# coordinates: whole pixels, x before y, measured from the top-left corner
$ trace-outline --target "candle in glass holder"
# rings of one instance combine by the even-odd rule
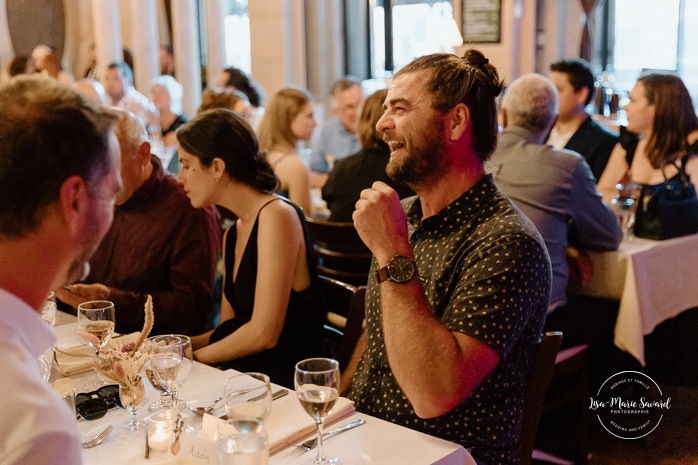
[[[174,432],[177,416],[176,412],[169,410],[164,410],[153,413],[148,420],[148,439],[149,447],[154,451],[164,452],[168,450],[174,439]]]

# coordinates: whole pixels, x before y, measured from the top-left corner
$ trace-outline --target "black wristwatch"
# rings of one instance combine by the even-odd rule
[[[417,271],[416,262],[405,256],[397,255],[390,260],[390,261],[387,265],[377,270],[376,275],[378,283],[388,280],[403,284],[409,282],[414,277],[418,275]]]

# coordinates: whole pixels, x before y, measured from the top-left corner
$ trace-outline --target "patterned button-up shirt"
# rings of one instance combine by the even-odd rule
[[[381,324],[380,286],[375,279],[375,261],[370,275],[366,309],[367,347],[357,371],[350,396],[356,403],[358,410],[411,428],[461,444],[488,463],[514,464],[519,462],[519,442],[523,403],[523,390],[541,332],[549,300],[551,277],[550,263],[543,241],[534,227],[496,188],[489,174],[436,215],[422,219],[421,205],[417,197],[402,200],[407,213],[409,240],[414,252],[425,298],[435,314],[449,330],[466,334],[493,348],[501,358],[500,363],[472,394],[458,406],[443,416],[427,419],[419,418],[398,384],[389,366]]]

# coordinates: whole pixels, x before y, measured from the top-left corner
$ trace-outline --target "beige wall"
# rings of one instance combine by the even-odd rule
[[[325,62],[330,68],[324,76],[319,74],[318,42],[329,39],[323,23],[315,24],[316,12],[308,16],[307,8],[318,8],[319,2],[328,0],[257,0],[249,2],[252,50],[252,74],[269,95],[289,84],[312,88],[319,100],[323,99],[327,85],[337,74],[337,49],[324,50],[330,55]],[[502,0],[501,42],[497,44],[473,44],[495,64],[506,83],[522,74],[535,71],[546,72],[550,63],[564,57],[577,56],[581,34],[583,18],[578,0],[542,0],[540,21],[545,31],[536,38],[536,0]],[[87,67],[87,54],[93,35],[89,12],[90,0],[72,0],[64,2],[66,10],[66,64],[77,76]],[[122,34],[124,47],[131,47],[131,27],[128,21],[128,0],[118,0],[122,5]],[[459,24],[461,0],[454,2],[454,14]],[[328,16],[338,15],[338,9],[324,7]],[[6,50],[2,62],[4,68],[11,58]],[[536,64],[536,39],[541,47]],[[5,32],[6,25],[0,23],[0,34]],[[306,67],[306,57],[314,62]],[[455,52],[462,53],[467,44]],[[310,18],[306,29],[306,16]],[[159,35],[168,34],[161,30]]]

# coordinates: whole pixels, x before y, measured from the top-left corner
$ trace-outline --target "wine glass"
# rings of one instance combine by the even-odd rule
[[[134,431],[143,428],[147,423],[137,419],[137,410],[143,403],[145,399],[145,390],[142,380],[139,376],[137,380],[133,385],[127,386],[119,385],[119,395],[121,403],[131,414],[131,419],[123,424],[123,427],[129,430]]]
[[[51,291],[47,299],[42,306],[41,311],[41,315],[42,319],[54,327],[56,319],[57,305],[55,299],[55,292]]]
[[[232,419],[247,418],[255,418],[261,421],[265,421],[268,417],[271,410],[272,399],[270,379],[267,375],[260,373],[245,373],[233,376],[227,379],[224,384],[224,393],[225,407],[228,418]]]
[[[188,377],[192,367],[193,361],[193,353],[190,339],[187,335],[160,335],[151,338],[150,366],[155,375],[158,383],[171,397],[171,405],[180,410],[187,404],[178,399],[179,390]]]
[[[149,412],[153,412],[172,407],[172,399],[166,388],[161,385],[153,369],[150,359],[149,357],[144,364],[144,371],[148,380],[154,389],[159,392],[160,398],[149,406]],[[146,353],[151,354],[153,345],[158,343],[160,336],[156,336],[148,339],[143,343],[143,349]],[[178,409],[184,408],[183,401],[180,400],[181,406],[178,405]],[[152,341],[156,338],[156,342]]]
[[[77,337],[84,343],[88,344],[95,352],[96,356],[99,357],[100,351],[108,342],[114,330],[115,324],[115,308],[113,303],[108,301],[90,301],[79,304],[77,314],[77,321],[78,325],[76,333]],[[98,373],[95,381],[86,384],[83,388],[87,391],[92,391],[102,386],[107,384],[103,377]]]
[[[315,458],[304,461],[302,465],[321,464],[342,464],[338,458],[328,458],[325,454],[322,437],[323,431],[323,421],[330,412],[339,396],[338,392],[340,380],[339,364],[336,360],[327,358],[312,358],[296,363],[294,381],[296,394],[303,408],[316,421],[318,438],[317,445],[317,454]]]
[[[623,237],[627,239],[632,239],[632,226],[634,225],[637,205],[635,205],[640,193],[640,186],[630,182],[628,183],[620,183],[616,185],[617,193],[615,197],[611,202],[612,207],[618,219],[619,224],[623,233]]]

